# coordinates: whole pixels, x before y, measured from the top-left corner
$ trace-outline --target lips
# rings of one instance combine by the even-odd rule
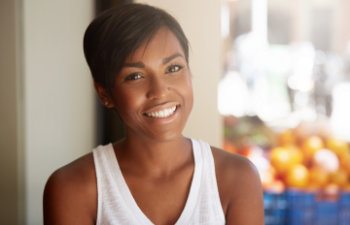
[[[143,114],[149,117],[156,118],[165,118],[171,116],[176,110],[177,106],[175,106],[177,105],[173,106],[156,111],[148,112],[147,112]]]

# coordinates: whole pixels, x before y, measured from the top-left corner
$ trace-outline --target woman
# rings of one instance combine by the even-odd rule
[[[44,195],[44,224],[186,224],[235,224],[254,225],[263,224],[263,210],[261,185],[255,167],[244,158],[210,146],[205,142],[184,137],[182,132],[193,105],[193,101],[190,70],[188,64],[188,45],[187,40],[181,28],[174,18],[162,10],[147,5],[137,4],[130,4],[106,12],[95,19],[88,27],[84,39],[84,47],[85,55],[94,79],[95,88],[102,102],[106,107],[117,111],[125,125],[126,137],[116,143],[98,147],[88,154],[54,172],[46,184]]]

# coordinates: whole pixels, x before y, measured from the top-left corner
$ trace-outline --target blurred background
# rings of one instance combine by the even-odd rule
[[[302,224],[327,225],[350,224],[350,106],[349,102],[350,90],[350,0],[313,0],[309,1],[297,0],[293,1],[285,0],[228,0],[221,3],[221,32],[223,51],[223,72],[218,85],[218,109],[223,119],[223,141],[222,146],[225,150],[243,155],[251,160],[258,168],[264,189],[265,224]]]
[[[188,136],[202,139],[214,145],[249,158],[258,168],[264,186],[265,224],[350,224],[350,155],[349,151],[350,133],[350,87],[350,0],[212,0],[147,0],[142,2],[157,6],[166,10],[176,17],[182,26],[190,42],[190,65],[192,72],[195,104],[184,133]],[[119,139],[124,135],[122,123],[115,113],[104,109],[94,93],[91,76],[83,55],[82,40],[86,28],[95,15],[108,8],[127,3],[132,0],[78,0],[74,1],[12,0],[0,0],[0,122],[0,224],[42,224],[42,193],[47,178],[56,169],[91,151],[95,146]]]

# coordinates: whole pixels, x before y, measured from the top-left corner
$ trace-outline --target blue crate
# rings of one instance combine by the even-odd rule
[[[315,224],[316,214],[315,207],[316,201],[316,197],[315,199],[316,194],[313,192],[305,192],[297,190],[288,190],[286,193],[288,205],[287,210],[287,223],[285,224],[292,225],[308,225]]]
[[[271,192],[265,192],[264,194],[265,224],[266,225],[285,225],[286,223],[287,202],[286,196],[285,193],[280,193],[282,194]]]
[[[338,216],[339,208],[338,201],[330,200],[321,200],[316,202],[316,224],[319,225],[335,225],[339,224],[338,221]],[[348,221],[348,225],[350,224],[350,221]]]
[[[338,196],[333,196],[332,198],[322,197],[319,198],[316,192],[308,192],[297,190],[287,190],[286,192],[279,194],[278,193],[266,192],[264,194],[265,220],[265,225],[350,225],[350,192],[341,192]]]
[[[349,225],[350,223],[350,192],[344,192],[340,194],[339,203],[339,211],[338,215],[339,217],[338,222],[339,220],[339,225]]]

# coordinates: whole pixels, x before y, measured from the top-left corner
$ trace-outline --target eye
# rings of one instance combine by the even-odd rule
[[[168,73],[172,73],[177,72],[183,68],[182,66],[178,65],[170,65],[167,69],[166,73],[167,72]]]
[[[142,78],[142,75],[139,73],[135,73],[128,75],[125,79],[125,81],[137,80]]]

